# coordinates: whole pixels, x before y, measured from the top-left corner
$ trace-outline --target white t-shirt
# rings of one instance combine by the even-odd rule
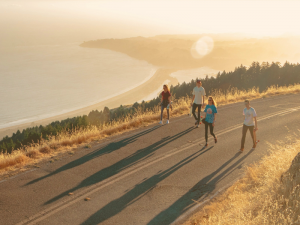
[[[257,115],[255,109],[251,107],[249,110],[246,107],[243,111],[243,115],[245,116],[244,124],[247,126],[254,126],[254,117],[258,116]]]
[[[201,85],[201,87],[197,87],[197,85],[193,90],[192,94],[195,95],[194,103],[197,104],[203,104],[203,96],[205,96],[206,95],[205,90]]]

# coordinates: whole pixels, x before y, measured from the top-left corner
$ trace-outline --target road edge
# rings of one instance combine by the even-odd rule
[[[213,200],[217,197],[222,194],[235,183],[242,178],[242,174],[241,176],[237,178],[228,184],[221,188],[217,191],[211,196],[207,199],[202,202],[197,203],[196,205],[187,211],[183,214],[178,217],[175,221],[170,224],[172,225],[181,225],[188,221],[189,218],[198,211],[200,211],[203,207],[207,205]]]

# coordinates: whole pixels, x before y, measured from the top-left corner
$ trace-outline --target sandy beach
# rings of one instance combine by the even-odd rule
[[[177,79],[168,75],[178,70],[175,69],[159,68],[153,76],[147,81],[139,86],[120,95],[110,98],[106,100],[93,105],[76,110],[66,113],[44,119],[39,120],[32,122],[22,124],[0,129],[0,136],[1,140],[6,135],[10,136],[18,130],[22,131],[22,130],[30,127],[50,124],[52,122],[83,115],[87,115],[91,111],[96,109],[100,111],[106,106],[110,109],[118,107],[121,105],[126,105],[136,103],[134,102],[140,101],[147,96],[148,96],[157,90],[166,80],[170,80],[169,84],[177,85],[178,81]]]

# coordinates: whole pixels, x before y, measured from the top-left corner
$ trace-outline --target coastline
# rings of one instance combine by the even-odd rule
[[[58,115],[43,119],[35,121],[4,128],[0,129],[0,137],[1,139],[7,135],[10,136],[18,130],[22,131],[22,130],[30,127],[43,125],[44,126],[49,124],[55,121],[58,121],[78,116],[87,115],[91,111],[96,109],[100,111],[104,109],[105,106],[111,109],[119,107],[121,105],[129,105],[133,104],[150,95],[162,85],[166,80],[170,80],[170,84],[176,85],[178,83],[177,79],[170,76],[171,72],[172,73],[178,70],[177,69],[165,68],[158,68],[154,75],[149,79],[145,82],[138,86],[119,95],[110,98],[95,104],[72,111]]]
[[[0,124],[0,130],[26,123],[27,124],[37,121],[53,117],[71,112],[91,106],[97,104],[106,100],[111,99],[135,88],[141,85],[146,82],[153,77],[157,70],[157,67],[150,72],[150,73],[144,80],[136,84],[126,88],[127,87],[123,88],[120,92],[114,93],[109,96],[98,99],[91,102],[87,101],[82,104],[80,105],[82,106],[76,106],[72,108],[66,109],[64,109],[59,112],[54,112],[46,114],[46,113],[35,116],[25,118],[3,124]],[[75,87],[74,90],[76,90]],[[150,95],[153,96],[153,95],[154,94]]]

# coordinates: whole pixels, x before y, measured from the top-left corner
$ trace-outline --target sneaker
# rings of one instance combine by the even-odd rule
[[[195,126],[197,127],[196,128],[200,127],[199,126],[199,124]]]
[[[169,124],[169,120],[167,120],[166,124]]]
[[[205,146],[206,148],[208,145],[208,143],[206,143]]]
[[[215,142],[216,144],[217,142],[217,137],[214,138]]]
[[[241,148],[239,151],[241,153],[243,153],[244,149]]]
[[[197,120],[195,121],[195,125],[198,125],[199,124]]]
[[[255,143],[252,148],[253,151],[256,147],[256,143]]]
[[[161,120],[159,123],[159,124],[163,124]]]

